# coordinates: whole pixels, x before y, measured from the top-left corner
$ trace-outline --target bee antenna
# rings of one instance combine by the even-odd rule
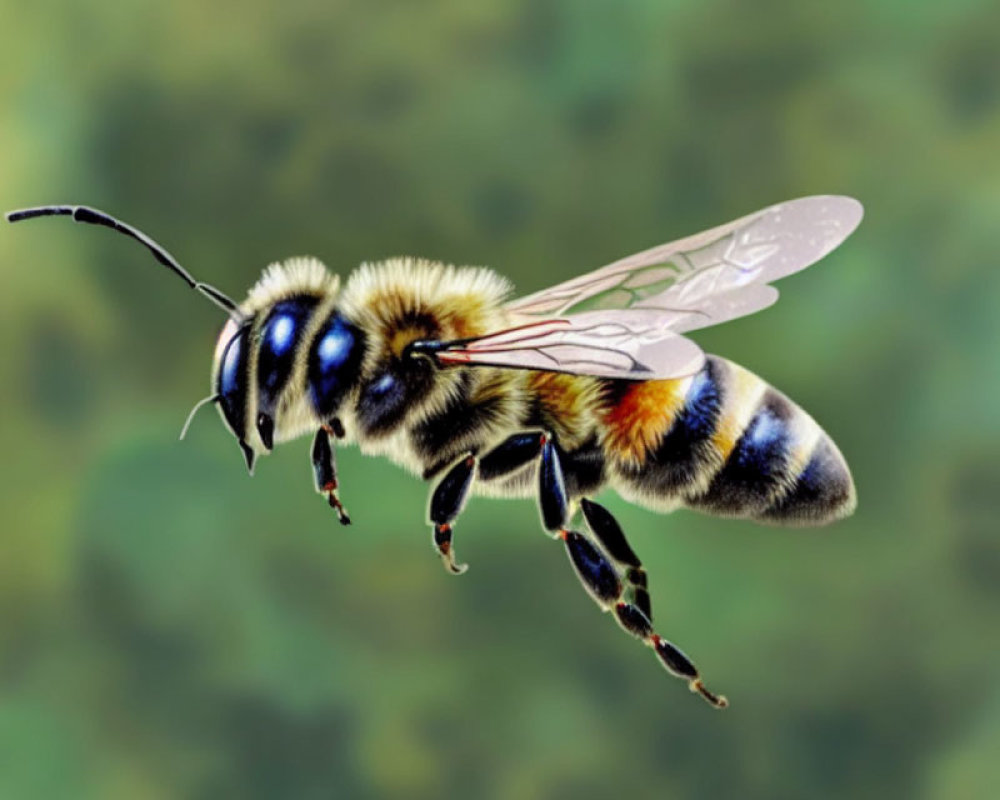
[[[210,285],[198,281],[179,264],[165,249],[144,233],[102,211],[84,206],[43,206],[7,212],[6,217],[7,221],[12,223],[32,218],[48,216],[70,216],[74,221],[104,226],[135,239],[151,251],[156,260],[179,276],[192,288],[200,293],[236,320],[241,320],[242,316],[236,303],[221,291]]]
[[[219,394],[215,394],[204,398],[196,403],[189,413],[187,417],[178,440],[184,440],[190,426],[198,411],[207,404],[217,402],[221,399]]]

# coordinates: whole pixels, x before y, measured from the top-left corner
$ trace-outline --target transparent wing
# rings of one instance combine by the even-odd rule
[[[700,368],[705,357],[697,345],[680,334],[754,313],[776,302],[779,292],[768,283],[809,266],[838,246],[860,224],[862,205],[852,198],[840,196],[813,196],[775,205],[714,229],[624,258],[593,272],[509,303],[506,308],[515,326],[480,337],[452,342],[427,342],[420,348],[447,364],[476,364],[632,379],[668,379],[692,374]]]
[[[811,265],[838,246],[859,224],[863,211],[860,202],[845,196],[812,196],[781,203],[716,228],[621,259],[598,270],[509,303],[506,308],[517,318],[574,316],[579,313],[600,310],[649,310],[663,312],[669,329],[678,333],[713,325],[758,311],[776,301],[778,292],[766,284]]]
[[[705,356],[694,342],[670,330],[669,325],[671,315],[651,310],[637,309],[625,312],[617,310],[585,312],[562,318],[538,321],[468,340],[435,343],[422,349],[433,353],[441,364],[469,364],[562,372],[603,377],[633,379],[675,378],[693,374],[701,368]]]

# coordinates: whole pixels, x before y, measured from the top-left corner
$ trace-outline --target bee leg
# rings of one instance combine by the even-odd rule
[[[568,503],[558,449],[546,436],[543,440],[539,470],[539,503],[544,526],[564,542],[571,563],[586,591],[604,611],[613,610],[620,626],[652,648],[662,663],[670,673],[687,681],[690,689],[719,709],[729,704],[726,698],[710,692],[705,686],[695,665],[679,648],[655,633],[651,619],[651,606],[646,585],[646,575],[617,522],[607,510],[595,503],[583,499],[581,505],[586,519],[609,556],[587,537],[565,527],[568,520]],[[627,590],[614,560],[623,567],[631,596],[631,603],[626,597]]]
[[[617,570],[601,550],[584,535],[573,531],[561,530],[558,535],[564,542],[572,565],[585,589],[604,611],[613,610],[620,626],[652,648],[665,668],[673,675],[687,681],[691,691],[699,694],[714,707],[723,708],[729,704],[726,698],[713,693],[706,688],[695,665],[680,649],[654,632],[650,618],[636,605],[624,600],[624,586]]]
[[[558,450],[550,437],[542,435],[538,480],[539,489],[538,500],[543,525],[547,531],[557,536],[561,535],[568,521],[568,499]]]
[[[506,476],[538,458],[545,436],[541,431],[514,434],[484,455],[479,462],[478,475],[479,480],[487,481]]]
[[[464,506],[469,494],[474,476],[477,460],[471,453],[464,456],[452,466],[436,486],[431,496],[429,508],[429,520],[433,526],[433,541],[446,569],[456,575],[464,573],[468,568],[466,564],[456,564],[452,547],[452,530],[451,523],[457,518]]]
[[[617,521],[606,508],[583,497],[581,501],[581,508],[589,528],[604,550],[618,569],[622,571],[631,593],[632,602],[651,622],[653,618],[646,574],[641,562],[627,541],[621,528]]]
[[[467,454],[454,464],[440,481],[431,496],[429,514],[430,523],[434,526],[433,539],[436,548],[446,568],[453,574],[462,574],[468,567],[464,564],[456,564],[452,547],[453,523],[463,508],[475,478],[486,481],[504,476],[538,459],[544,436],[540,431],[514,434],[478,460],[473,454]]]
[[[312,450],[312,460],[316,490],[320,493],[326,495],[330,506],[336,510],[341,525],[349,525],[351,521],[337,494],[338,484],[336,474],[336,466],[333,446],[330,437],[335,429],[328,426],[323,426],[318,430],[314,439]]]

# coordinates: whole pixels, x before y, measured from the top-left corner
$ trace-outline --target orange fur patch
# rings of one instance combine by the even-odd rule
[[[596,378],[554,372],[530,371],[528,375],[527,386],[528,393],[534,396],[542,408],[545,421],[565,449],[571,449],[583,443],[593,430],[597,421],[593,413],[599,403],[599,384]]]
[[[690,379],[637,382],[631,385],[614,405],[606,410],[604,417],[606,452],[621,461],[643,465],[649,452],[658,445],[669,430],[677,413],[682,409],[690,383]]]

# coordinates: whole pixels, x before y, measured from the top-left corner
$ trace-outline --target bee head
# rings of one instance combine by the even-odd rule
[[[270,451],[276,438],[289,434],[287,421],[279,410],[278,400],[287,385],[296,351],[305,354],[306,387],[310,406],[323,421],[332,421],[349,392],[358,385],[365,349],[366,337],[360,328],[334,310],[308,342],[303,342],[297,335],[316,305],[313,299],[299,297],[276,304],[263,314],[262,324],[255,323],[261,315],[229,319],[220,333],[215,350],[212,374],[214,394],[193,409],[188,422],[202,404],[209,402],[215,403],[226,426],[236,438],[251,474],[257,453]],[[300,350],[296,342],[309,350]]]

